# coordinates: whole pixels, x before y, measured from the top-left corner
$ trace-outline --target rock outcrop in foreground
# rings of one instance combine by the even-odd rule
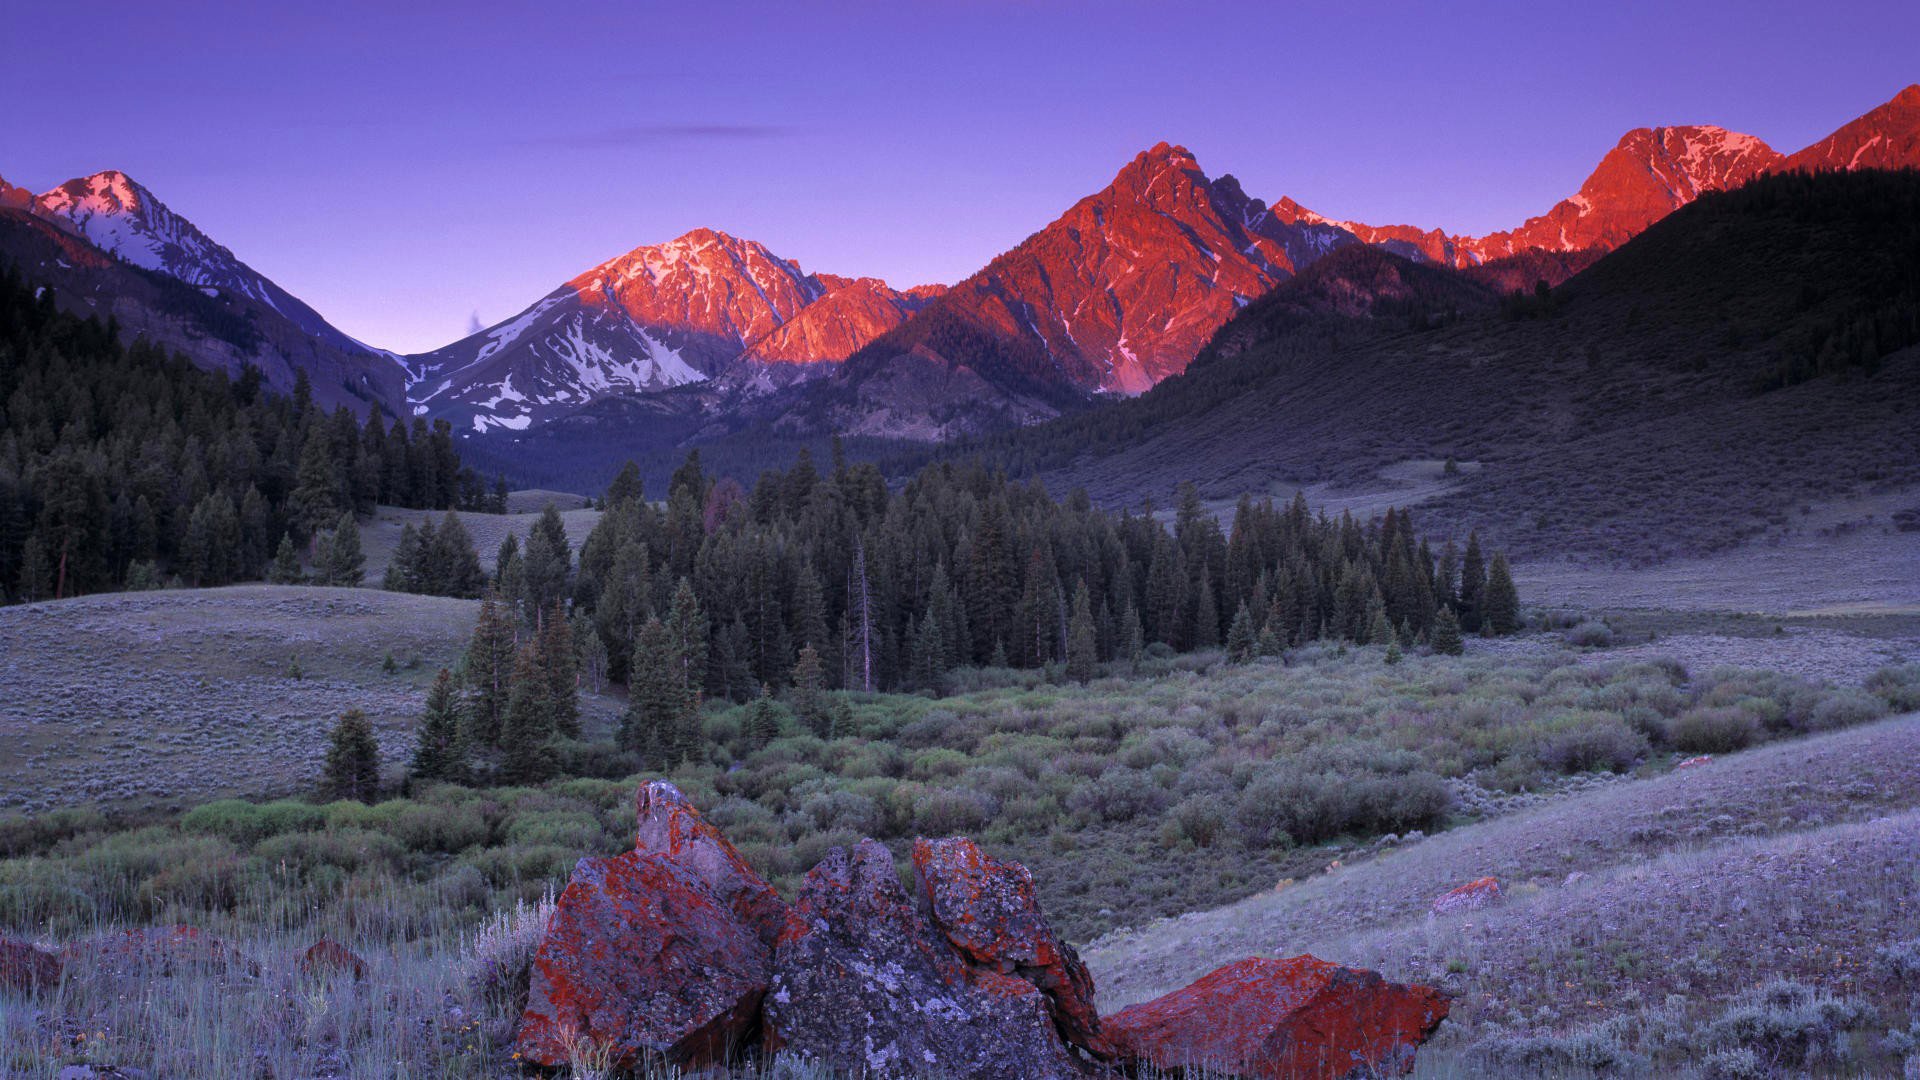
[[[963,837],[915,842],[911,890],[886,847],[872,840],[832,851],[807,875],[796,903],[789,907],[670,783],[653,781],[638,792],[637,848],[616,858],[583,858],[561,897],[536,957],[516,1050],[527,1063],[560,1067],[587,1049],[625,1070],[661,1063],[694,1068],[731,1061],[752,1046],[858,1077],[930,1076],[1017,1080],[1114,1076],[1123,1071],[1205,1065],[1215,1075],[1269,1078],[1373,1076],[1407,1072],[1417,1047],[1447,1015],[1447,998],[1428,988],[1387,983],[1379,975],[1314,959],[1242,960],[1168,996],[1101,1019],[1094,1005],[1094,981],[1075,953],[1048,925],[1025,867],[992,859]]]
[[[1173,1073],[1188,1066],[1237,1077],[1284,1078],[1337,1078],[1399,1075],[1411,1071],[1416,1049],[1449,1014],[1449,999],[1432,988],[1389,983],[1375,972],[1348,968],[1306,955],[1285,960],[1247,958],[1217,970],[1187,987],[1106,1018],[1105,1028],[1126,1059]]]

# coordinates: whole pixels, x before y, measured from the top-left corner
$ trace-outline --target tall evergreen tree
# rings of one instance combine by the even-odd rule
[[[577,659],[570,621],[562,604],[556,601],[543,620],[535,644],[538,669],[546,684],[548,707],[553,727],[557,732],[570,738],[578,738],[581,733],[579,707]]]
[[[1484,597],[1487,581],[1484,559],[1476,531],[1470,534],[1462,564],[1458,593],[1459,599],[1458,620],[1463,632],[1479,633],[1484,610]]]
[[[323,572],[325,584],[336,586],[357,586],[363,583],[365,558],[357,522],[350,510],[340,516],[326,547],[326,559]]]
[[[555,505],[549,501],[530,530],[524,551],[525,599],[529,611],[537,616],[547,611],[568,594],[572,565],[572,556],[564,524]]]
[[[541,667],[537,643],[530,642],[516,657],[508,706],[500,734],[501,765],[500,778],[510,784],[537,784],[551,777],[555,767],[552,741],[555,734],[555,720],[550,685]]]
[[[1067,678],[1085,684],[1093,678],[1097,664],[1097,644],[1090,592],[1085,581],[1081,580],[1076,586],[1068,632],[1066,667]]]
[[[1436,654],[1457,656],[1465,652],[1460,625],[1451,608],[1442,608],[1437,616],[1431,642],[1433,650]]]
[[[324,791],[328,798],[338,800],[355,800],[371,803],[377,798],[379,786],[379,770],[378,749],[369,720],[363,711],[353,709],[343,714],[331,734],[325,765]]]
[[[832,737],[833,716],[824,689],[824,668],[818,651],[810,644],[800,650],[799,657],[793,669],[789,702],[796,716],[816,735],[823,738]]]
[[[411,763],[411,774],[418,779],[463,783],[469,780],[467,752],[459,697],[450,671],[442,668],[429,694],[416,748]]]
[[[1236,611],[1227,637],[1226,646],[1229,662],[1244,662],[1253,658],[1259,651],[1259,635],[1255,628],[1255,621],[1248,605],[1243,602]]]
[[[1520,624],[1519,597],[1504,553],[1496,553],[1491,560],[1484,600],[1484,621],[1494,634],[1505,635],[1516,631]]]
[[[490,591],[483,596],[478,620],[467,650],[465,663],[470,699],[467,715],[470,728],[468,742],[475,747],[498,746],[510,699],[516,650],[516,630],[514,622]]]

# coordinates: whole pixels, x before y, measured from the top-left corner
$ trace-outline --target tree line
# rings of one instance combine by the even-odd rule
[[[804,450],[789,470],[764,472],[752,489],[705,473],[695,450],[673,476],[664,501],[646,500],[637,468],[624,469],[601,501],[602,516],[574,553],[562,517],[549,505],[522,543],[511,534],[503,543],[462,668],[436,687],[418,768],[424,776],[491,774],[524,780],[551,768],[554,736],[578,736],[578,683],[608,679],[626,684],[629,702],[618,735],[622,747],[657,762],[699,753],[701,708],[708,701],[758,702],[749,718],[770,716],[776,700],[822,738],[833,736],[850,713],[838,691],[941,691],[956,667],[1053,668],[1061,678],[1086,680],[1103,665],[1136,661],[1146,654],[1221,648],[1236,662],[1323,638],[1388,646],[1392,657],[1416,644],[1458,653],[1463,634],[1511,634],[1520,624],[1519,598],[1505,558],[1486,554],[1476,536],[1435,553],[1402,509],[1370,522],[1312,514],[1298,495],[1287,505],[1242,498],[1225,527],[1189,484],[1171,512],[1096,509],[1081,492],[1056,501],[1039,484],[1018,482],[978,464],[933,464],[895,491],[874,466],[835,459],[823,473]]]
[[[429,508],[498,506],[503,486],[490,493],[475,472],[462,466],[446,423],[389,421],[375,409],[363,423],[343,406],[330,414],[315,405],[303,370],[292,396],[267,394],[259,370],[246,367],[234,378],[197,369],[185,357],[139,342],[123,347],[116,323],[59,312],[51,289],[31,287],[14,267],[0,269],[0,600],[28,601],[168,582],[209,586],[264,577],[282,548],[302,549],[323,580],[330,575],[319,543],[340,533],[343,518],[369,515],[376,504]]]

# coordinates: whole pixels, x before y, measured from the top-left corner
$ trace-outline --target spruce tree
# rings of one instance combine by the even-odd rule
[[[1442,608],[1436,619],[1431,641],[1433,652],[1442,655],[1460,655],[1465,651],[1460,625],[1451,608]]]
[[[1484,600],[1484,622],[1494,635],[1503,635],[1515,632],[1520,626],[1519,597],[1504,553],[1496,553],[1491,560]]]
[[[650,618],[642,627],[630,667],[629,706],[622,725],[621,742],[629,748],[641,751],[665,768],[695,756],[700,740],[698,703],[684,679],[686,670],[673,630],[657,618]]]
[[[567,595],[572,567],[571,553],[563,522],[555,505],[549,502],[530,530],[524,550],[525,598],[528,612],[541,615]]]
[[[1229,661],[1238,663],[1250,660],[1259,652],[1259,635],[1255,628],[1255,622],[1250,607],[1243,601],[1236,612],[1227,636],[1226,647]]]
[[[1137,665],[1142,659],[1145,649],[1144,630],[1137,610],[1129,600],[1123,610],[1120,619],[1120,634],[1122,654],[1129,665]]]
[[[483,597],[478,620],[466,653],[465,667],[470,696],[470,707],[467,713],[470,745],[477,748],[497,746],[510,698],[514,665],[516,628],[512,619],[490,591]]]
[[[342,716],[331,733],[325,766],[324,792],[329,799],[346,800],[350,799],[370,803],[377,799],[379,784],[379,768],[378,749],[369,720],[362,710],[352,709]]]
[[[1210,572],[1203,563],[1202,570],[1195,583],[1194,622],[1190,645],[1196,650],[1212,648],[1220,644],[1218,607],[1215,597]]]
[[[947,644],[946,635],[931,611],[917,623],[911,639],[910,674],[915,687],[937,691],[947,668],[946,653]]]
[[[682,668],[681,678],[696,711],[704,691],[709,657],[709,629],[707,617],[701,607],[690,580],[682,577],[674,594],[666,625],[674,637],[676,654]]]
[[[291,535],[283,534],[268,574],[269,581],[275,584],[297,584],[302,581],[303,575]]]
[[[1462,565],[1458,594],[1459,598],[1458,621],[1463,632],[1478,633],[1483,616],[1487,575],[1477,532],[1472,532],[1469,537]]]
[[[1085,581],[1081,580],[1076,587],[1068,630],[1066,672],[1068,678],[1084,684],[1093,678],[1097,664],[1097,641],[1093,614],[1091,608],[1091,594]]]
[[[578,665],[571,625],[563,605],[555,601],[543,621],[535,643],[537,652],[536,660],[540,674],[545,681],[548,704],[554,730],[570,738],[579,738],[581,731],[579,718]]]
[[[363,582],[365,558],[357,523],[351,511],[341,514],[326,549],[326,560],[324,570],[324,580],[327,585],[357,587]]]
[[[325,423],[317,418],[307,426],[302,444],[294,488],[289,497],[288,509],[291,522],[302,536],[311,536],[338,518],[344,502],[335,463],[331,436]]]
[[[511,693],[500,736],[501,761],[500,776],[508,784],[537,784],[551,777],[555,765],[551,743],[555,733],[554,713],[549,684],[543,676],[536,644],[530,643],[516,656]]]
[[[443,667],[429,693],[411,768],[412,775],[420,779],[464,784],[469,779],[464,727],[459,699],[451,672]]]
[[[789,697],[790,704],[797,718],[818,736],[825,738],[831,735],[832,718],[824,690],[824,668],[818,651],[810,644],[801,649],[792,673],[792,685]]]
[[[763,748],[778,735],[781,708],[772,696],[770,688],[766,684],[762,684],[759,695],[747,708],[744,716],[742,735],[748,747],[755,749]]]

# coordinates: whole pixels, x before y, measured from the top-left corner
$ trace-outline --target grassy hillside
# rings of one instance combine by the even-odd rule
[[[1909,172],[1782,177],[1697,201],[1585,270],[1544,300],[1528,297],[1476,315],[1443,300],[1422,300],[1424,318],[1304,316],[1281,299],[1253,306],[1222,330],[1188,373],[1135,400],[967,448],[1063,488],[1081,484],[1103,502],[1167,501],[1177,481],[1192,478],[1214,499],[1316,484],[1333,493],[1398,487],[1387,471],[1411,461],[1479,462],[1422,507],[1422,523],[1451,532],[1479,526],[1518,554],[1569,554],[1600,561],[1648,562],[1710,552],[1785,528],[1805,504],[1920,485],[1920,351],[1914,351],[1920,258],[1911,223],[1920,219],[1920,175]]]
[[[189,806],[225,794],[265,797],[311,791],[321,771],[328,733],[342,712],[359,707],[372,719],[385,767],[397,774],[409,757],[426,687],[440,667],[458,664],[476,616],[478,602],[356,589],[253,585],[214,589],[105,594],[0,609],[0,737],[12,751],[0,757],[0,808],[32,812],[89,804],[123,813]],[[589,694],[582,701],[590,730],[605,734],[619,706]],[[384,670],[390,654],[397,670]]]
[[[1227,957],[1308,953],[1446,987],[1456,995],[1456,1011],[1422,1061],[1422,1075],[1583,1075],[1590,1066],[1669,1075],[1683,1064],[1730,1066],[1750,1053],[1767,1066],[1816,1065],[1823,1075],[1896,1075],[1912,1044],[1886,1035],[1912,1025],[1920,940],[1920,776],[1908,765],[1920,751],[1920,713],[1895,720],[1719,759],[1704,766],[1588,791],[1492,821],[1413,842],[1376,847],[1369,856],[1226,908],[1111,935],[1085,948],[1105,1010],[1176,988]],[[1501,906],[1468,915],[1429,917],[1431,899],[1483,874],[1497,876],[1506,894]],[[1830,994],[1843,1005],[1808,1010],[1785,1000]],[[1756,998],[1756,986],[1795,980],[1805,991],[1778,987]]]

